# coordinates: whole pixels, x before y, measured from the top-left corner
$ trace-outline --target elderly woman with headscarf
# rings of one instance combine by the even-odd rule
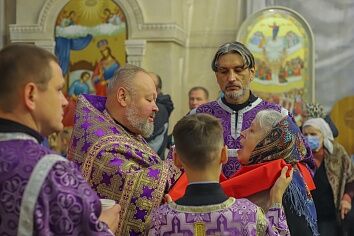
[[[241,144],[242,148],[238,151],[238,158],[243,167],[234,175],[227,179],[223,176],[220,177],[221,186],[227,195],[237,198],[247,198],[267,211],[270,200],[270,190],[276,180],[279,176],[282,168],[286,165],[294,168],[293,179],[283,197],[283,205],[291,235],[300,236],[307,236],[318,235],[316,211],[314,203],[311,196],[310,190],[314,189],[314,185],[311,174],[306,166],[314,167],[314,163],[307,158],[307,150],[300,130],[290,117],[285,117],[279,112],[272,110],[263,110],[258,113],[249,128],[241,133]],[[180,179],[170,193],[172,199],[177,199],[182,195],[186,185],[187,179]]]
[[[314,118],[306,121],[303,125],[303,132],[307,139],[313,153],[315,163],[318,169],[317,170],[314,177],[314,181],[317,189],[312,192],[317,211],[319,231],[321,235],[337,235],[338,222],[340,218],[344,219],[345,215],[351,210],[351,202],[354,195],[354,166],[350,158],[342,145],[334,141],[332,132],[328,124],[321,118]]]
[[[249,185],[252,184],[256,191],[251,195],[247,193],[250,200],[262,206],[267,199],[262,192],[267,192],[267,186],[260,187],[260,182],[272,182],[274,178],[272,175],[279,172],[281,168],[275,168],[275,164],[281,161],[291,165],[294,169],[293,179],[283,197],[283,204],[287,219],[291,235],[318,235],[318,231],[316,221],[316,209],[310,192],[314,187],[311,174],[306,166],[313,167],[313,162],[306,159],[307,151],[300,129],[291,118],[273,110],[265,110],[259,112],[249,128],[241,133],[241,148],[238,152],[238,158],[243,166],[238,173],[223,184],[226,193],[234,192],[235,193],[241,191],[241,193],[250,189]],[[242,178],[242,186],[234,187],[240,182],[238,178]],[[263,168],[262,172],[256,172],[259,167]]]

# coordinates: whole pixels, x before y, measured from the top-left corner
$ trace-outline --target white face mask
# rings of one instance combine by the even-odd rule
[[[306,137],[307,141],[311,149],[312,150],[314,151],[319,149],[320,145],[320,138],[317,136],[313,136],[309,135],[307,136]]]

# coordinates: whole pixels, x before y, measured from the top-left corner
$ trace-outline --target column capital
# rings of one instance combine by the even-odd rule
[[[125,42],[125,46],[127,57],[127,62],[130,64],[132,64],[140,67],[142,65],[142,61],[145,54],[146,44],[146,40],[135,40],[131,39],[133,40],[126,40]]]

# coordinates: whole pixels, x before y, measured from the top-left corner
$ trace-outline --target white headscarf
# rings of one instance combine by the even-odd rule
[[[317,129],[322,133],[324,140],[324,146],[332,155],[333,151],[333,143],[332,143],[334,139],[333,136],[333,134],[327,122],[322,118],[312,118],[307,120],[306,120],[303,125],[303,127],[310,126],[311,126]]]

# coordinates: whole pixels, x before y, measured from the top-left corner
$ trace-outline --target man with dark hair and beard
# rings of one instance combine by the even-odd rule
[[[149,218],[152,209],[160,205],[163,197],[179,176],[180,172],[171,161],[162,161],[156,153],[147,144],[144,138],[149,137],[153,132],[155,115],[158,110],[156,103],[157,94],[154,82],[150,75],[142,68],[131,65],[127,65],[117,71],[109,83],[107,97],[84,95],[79,97],[75,117],[75,122],[68,153],[68,157],[78,163],[84,176],[101,198],[113,199],[121,205],[120,222],[116,235],[139,235],[145,232],[145,223]]]
[[[236,41],[223,44],[218,49],[212,61],[211,65],[212,69],[215,73],[218,84],[224,95],[217,100],[199,106],[195,111],[197,113],[208,113],[220,119],[223,129],[224,144],[227,146],[228,160],[223,166],[222,173],[227,177],[234,175],[240,167],[240,163],[237,157],[237,152],[242,146],[240,141],[242,138],[241,132],[250,128],[250,132],[254,132],[251,126],[252,122],[255,118],[257,113],[262,110],[275,110],[285,115],[291,116],[286,109],[276,104],[271,103],[255,96],[250,89],[250,84],[255,76],[255,61],[253,55],[246,46]],[[285,211],[291,235],[299,235],[294,232],[306,223],[305,218],[292,211]],[[304,140],[307,151],[303,161],[311,169],[315,168],[312,157],[311,150]],[[305,168],[307,175],[311,176],[310,172]]]
[[[246,46],[239,42],[234,41],[226,43],[220,46],[215,54],[211,64],[211,69],[215,72],[216,78],[220,88],[224,95],[217,100],[199,106],[196,110],[190,113],[208,113],[220,119],[224,129],[224,142],[228,149],[228,162],[223,165],[223,173],[226,177],[230,177],[240,168],[240,164],[237,158],[237,150],[241,148],[240,142],[241,136],[241,131],[249,128],[257,113],[262,110],[272,109],[282,113],[284,115],[288,115],[288,111],[284,108],[276,104],[268,102],[254,95],[250,89],[250,84],[255,76],[255,61],[253,55]],[[310,167],[314,167],[312,160],[311,150],[308,147],[308,155],[307,157]]]

